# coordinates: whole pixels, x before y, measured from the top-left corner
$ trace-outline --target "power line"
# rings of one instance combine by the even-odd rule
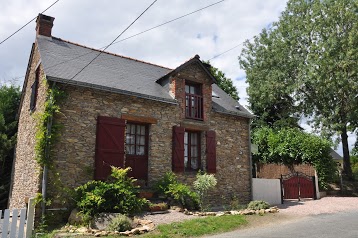
[[[130,36],[118,41],[115,42],[111,45],[116,44],[134,37],[150,31],[157,28],[175,21],[180,19],[198,12],[210,7],[218,4],[227,0],[222,0],[217,2],[216,2],[201,8],[183,15],[179,17],[172,19],[163,23],[147,29],[145,30]],[[68,62],[82,57],[92,53],[93,52],[89,52],[84,54],[62,62],[48,67],[45,69],[47,69],[63,64]],[[103,51],[101,52],[103,53],[106,47],[105,45],[104,47],[98,48]]]
[[[0,45],[2,44],[13,36],[29,24],[37,18],[37,16],[36,16],[24,25],[9,36],[2,41],[1,40]],[[58,2],[61,0],[58,0],[56,1],[43,11],[42,10],[41,14],[45,12],[53,6]]]
[[[209,61],[213,59],[217,58],[226,53],[233,50],[238,47],[242,45],[246,42],[246,40],[242,42],[227,50],[221,53],[216,55],[208,60]],[[273,27],[273,24],[269,24],[271,25],[266,29],[269,30]],[[247,40],[249,41],[255,38],[256,35],[252,37]]]
[[[101,51],[100,51],[98,55],[96,56],[77,73],[71,78],[71,80],[73,79],[79,74],[86,68],[96,59],[109,47],[125,32],[143,15],[157,0],[154,0],[137,18],[126,28],[108,45]]]
[[[145,33],[160,27],[178,20],[180,19],[188,16],[201,11],[207,8],[211,7],[227,0],[223,0],[216,2],[206,6],[180,16],[165,22],[137,33],[127,37],[118,41],[116,41],[111,45],[116,44],[129,39]],[[84,54],[62,62],[48,67],[46,69],[52,68],[57,66],[68,62],[82,57],[92,53],[93,52],[89,52]],[[105,46],[98,49],[102,50],[107,47]],[[25,76],[20,76],[22,77],[16,77],[18,78],[22,78]],[[105,50],[101,51],[103,52]]]
[[[215,5],[225,1],[226,0],[223,0],[216,2],[212,4],[208,5],[204,7],[191,12],[181,16],[168,21],[153,27],[143,31],[130,36],[121,40],[115,42],[112,44],[116,44],[118,43],[134,37],[142,34],[157,28],[162,26],[180,19],[193,14],[200,11]]]

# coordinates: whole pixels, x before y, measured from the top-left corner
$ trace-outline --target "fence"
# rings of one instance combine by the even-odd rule
[[[25,238],[23,237],[29,238],[31,237],[33,228],[35,211],[34,204],[34,198],[30,198],[28,204],[28,208],[18,209],[13,209],[10,213],[10,209],[6,209],[3,215],[1,209],[0,212],[0,226],[0,232],[1,238]]]
[[[267,202],[272,205],[282,204],[281,187],[280,180],[278,179],[265,179],[253,178],[252,181],[252,186],[253,200],[262,200]]]

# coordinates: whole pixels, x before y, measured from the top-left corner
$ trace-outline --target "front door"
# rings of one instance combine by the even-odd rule
[[[148,171],[148,125],[142,124],[137,124],[128,122],[126,125],[126,152],[125,167],[131,167],[132,170],[128,173],[129,176],[135,178],[139,180],[143,180],[147,181]]]

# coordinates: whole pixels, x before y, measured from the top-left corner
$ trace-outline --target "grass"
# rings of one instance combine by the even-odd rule
[[[143,235],[142,237],[149,238],[159,237],[163,238],[192,237],[196,237],[204,235],[219,233],[230,231],[238,228],[246,224],[247,222],[244,216],[240,215],[227,215],[229,216],[211,217],[199,218],[185,221],[183,222],[177,222],[169,224],[161,225],[157,227],[156,231]]]
[[[221,233],[234,230],[248,223],[244,215],[224,215],[219,217],[211,216],[202,218],[198,218],[175,223],[159,225],[156,230],[139,236],[145,238],[168,238],[191,237],[195,237],[212,234]],[[48,238],[52,237],[57,232],[54,232],[50,234],[45,234],[38,237],[44,238]],[[75,237],[84,238],[92,238],[93,236],[80,235]],[[119,235],[117,236],[107,236],[107,238],[116,238],[120,237]]]

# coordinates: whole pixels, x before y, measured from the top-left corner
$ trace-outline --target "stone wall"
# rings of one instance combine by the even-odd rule
[[[148,168],[149,186],[155,181],[159,179],[172,167],[171,158],[172,154],[171,149],[172,131],[172,127],[178,124],[179,118],[178,105],[164,103],[122,95],[84,88],[80,88],[66,85],[61,87],[66,91],[68,100],[60,105],[62,113],[55,118],[56,122],[63,126],[61,133],[61,139],[56,145],[53,151],[55,155],[55,170],[60,173],[60,178],[63,185],[73,188],[93,179],[94,171],[95,154],[96,132],[97,119],[98,115],[121,118],[127,115],[142,117],[148,117],[157,119],[157,123],[149,125],[149,161]]]
[[[25,206],[25,198],[34,197],[40,190],[40,168],[35,160],[35,153],[34,149],[35,145],[36,123],[36,114],[44,111],[44,103],[46,99],[46,93],[47,87],[44,81],[44,77],[42,65],[40,65],[40,80],[38,89],[38,93],[35,110],[30,113],[30,107],[31,87],[35,80],[35,74],[39,61],[39,54],[36,43],[35,45],[28,75],[27,80],[24,85],[23,94],[22,105],[19,117],[18,138],[17,136],[16,156],[13,171],[12,188],[9,200],[9,205],[10,209],[17,208],[21,208]]]
[[[273,179],[277,179],[281,178],[281,175],[286,175],[293,172],[301,172],[309,176],[315,176],[315,170],[313,166],[308,164],[294,165],[292,172],[291,169],[284,165],[278,164],[257,164],[256,173],[256,177],[259,178]]]
[[[211,113],[210,129],[216,131],[217,171],[216,175],[218,182],[218,186],[213,195],[217,198],[223,195],[226,200],[236,197],[241,204],[248,203],[251,198],[251,171],[250,156],[249,119],[240,117],[230,116],[218,113]]]

